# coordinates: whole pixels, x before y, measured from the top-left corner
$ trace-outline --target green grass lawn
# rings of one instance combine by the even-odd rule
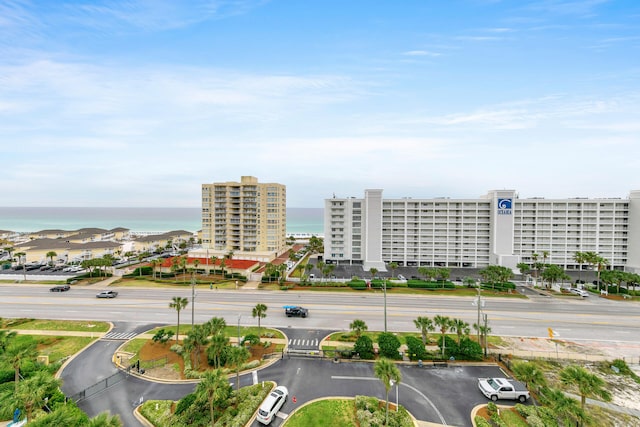
[[[19,343],[24,342],[35,341],[38,346],[38,351],[39,355],[45,355],[49,357],[49,363],[53,364],[75,354],[97,338],[66,336],[51,336],[29,335],[17,335],[15,341]]]
[[[355,415],[355,407],[353,399],[329,399],[322,400],[306,405],[291,415],[283,425],[285,427],[306,427],[329,426],[352,427],[357,427]]]
[[[83,321],[61,320],[18,319],[6,320],[5,318],[4,328],[14,330],[41,330],[64,331],[98,332],[105,332],[109,330],[110,325],[106,322],[91,322]]]

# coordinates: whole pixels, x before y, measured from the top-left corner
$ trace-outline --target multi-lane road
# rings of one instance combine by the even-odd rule
[[[214,317],[224,317],[228,324],[236,325],[240,316],[240,325],[257,325],[257,320],[251,317],[251,311],[257,302],[268,305],[267,317],[261,322],[264,326],[281,328],[286,327],[310,329],[347,330],[354,319],[363,319],[371,330],[384,330],[384,298],[382,292],[303,292],[248,290],[227,291],[206,289],[197,291],[193,314],[196,324]],[[640,305],[632,302],[612,301],[594,296],[587,298],[571,297],[555,298],[532,294],[527,299],[511,298],[483,298],[482,313],[486,314],[493,334],[505,336],[534,337],[547,337],[549,327],[553,328],[564,340],[592,340],[637,342],[640,329]],[[0,317],[28,317],[58,319],[116,320],[134,323],[154,323],[173,324],[176,320],[176,312],[168,306],[173,296],[182,296],[191,299],[191,290],[188,285],[181,289],[118,288],[119,294],[116,299],[96,299],[95,294],[101,289],[73,287],[69,292],[57,293],[49,292],[49,285],[0,285]],[[415,331],[413,320],[419,316],[433,317],[438,314],[463,319],[470,324],[477,323],[478,312],[474,297],[451,297],[427,295],[397,295],[387,294],[387,329],[391,331]],[[281,306],[294,304],[306,307],[310,313],[308,318],[286,318]],[[192,302],[181,313],[181,323],[191,323]]]
[[[364,320],[371,330],[384,330],[384,295],[380,292],[291,292],[251,290],[226,291],[204,289],[197,292],[193,316],[196,323],[223,316],[229,325],[256,325],[258,321],[250,316],[256,302],[268,305],[267,317],[261,325],[285,330],[293,348],[316,349],[320,340],[331,331],[349,329],[349,324],[356,318]],[[566,340],[592,340],[638,343],[640,308],[637,303],[605,300],[597,297],[581,298],[551,298],[520,288],[529,298],[483,298],[482,313],[487,314],[493,335],[546,337],[548,328],[552,328]],[[178,289],[118,288],[118,297],[113,299],[96,299],[97,287],[74,287],[68,292],[49,292],[49,285],[0,285],[0,317],[16,317],[113,321],[117,325],[112,334],[114,339],[124,340],[157,325],[176,323],[176,312],[168,306],[173,296],[191,297],[190,286]],[[475,378],[490,372],[466,372],[463,368],[436,372],[403,367],[404,380],[398,398],[420,419],[444,424],[469,425],[468,415],[470,408],[486,400],[478,393],[463,393],[459,390],[473,390]],[[360,363],[337,366],[327,361],[298,361],[286,359],[258,373],[258,380],[275,380],[287,385],[298,395],[299,404],[314,398],[330,395],[376,394],[381,398],[383,390],[373,376],[370,364]],[[391,331],[415,331],[413,321],[416,317],[442,315],[463,319],[471,324],[477,321],[478,308],[474,297],[450,297],[427,295],[389,295],[387,299],[387,328]],[[143,399],[177,399],[193,389],[193,384],[171,385],[154,384],[143,379],[131,377],[80,403],[81,407],[92,416],[105,409],[120,414],[126,425],[140,425],[132,416],[132,409]],[[62,373],[66,394],[73,394],[117,372],[110,358],[119,343],[103,339],[81,354]],[[294,304],[309,308],[309,318],[286,318],[281,306]],[[181,323],[191,323],[192,303],[181,314]],[[297,406],[289,401],[283,408],[282,418]],[[255,381],[253,375],[243,376],[242,385]],[[449,405],[454,395],[459,404]],[[304,386],[313,380],[314,388]]]

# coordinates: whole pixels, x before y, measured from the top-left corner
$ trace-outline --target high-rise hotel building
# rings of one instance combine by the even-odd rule
[[[242,176],[240,182],[224,182],[209,184],[202,184],[202,245],[209,256],[222,256],[232,251],[235,258],[252,259],[269,261],[285,250],[286,232],[286,185],[274,183],[259,183],[257,178],[250,176]]]
[[[640,191],[632,191],[627,199],[613,198],[588,199],[584,198],[554,199],[535,198],[519,199],[515,190],[495,190],[478,199],[452,199],[446,198],[424,199],[383,199],[381,189],[368,189],[363,198],[333,198],[325,200],[324,219],[324,262],[359,264],[366,270],[374,267],[381,271],[388,262],[396,262],[399,266],[485,267],[489,265],[501,265],[515,269],[518,262],[533,263],[532,254],[538,254],[540,263],[544,254],[549,254],[545,261],[570,270],[588,267],[577,265],[574,258],[576,252],[593,251],[608,260],[610,268],[640,273]]]

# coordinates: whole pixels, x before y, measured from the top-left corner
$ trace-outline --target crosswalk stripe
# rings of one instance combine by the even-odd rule
[[[123,340],[127,340],[133,338],[138,335],[135,333],[125,333],[111,332],[102,337],[104,339]]]

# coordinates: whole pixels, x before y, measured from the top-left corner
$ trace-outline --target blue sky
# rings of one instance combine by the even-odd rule
[[[0,206],[199,206],[201,183],[239,180],[244,174],[287,185],[289,207],[319,207],[333,195],[362,197],[366,188],[383,188],[385,197],[431,197],[475,198],[493,189],[516,189],[521,197],[625,197],[640,185],[640,2],[633,0],[493,0],[313,1],[248,0],[188,1],[156,0],[50,1],[0,0]]]

